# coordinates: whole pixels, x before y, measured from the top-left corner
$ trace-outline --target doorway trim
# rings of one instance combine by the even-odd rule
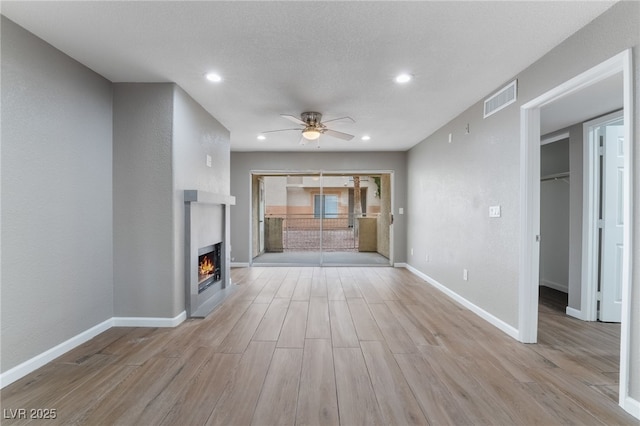
[[[631,175],[632,171],[633,147],[632,138],[633,120],[632,53],[630,48],[554,88],[521,106],[520,183],[520,214],[519,307],[519,325],[518,340],[525,343],[537,343],[540,230],[540,111],[542,107],[620,72],[623,72],[623,114],[625,126],[624,195],[623,207],[624,213],[624,241],[622,275],[622,312],[620,356],[619,404],[630,413],[632,404],[629,397],[630,328],[631,262],[633,226],[632,219],[633,191]]]

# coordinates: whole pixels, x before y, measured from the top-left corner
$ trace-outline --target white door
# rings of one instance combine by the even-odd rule
[[[259,213],[258,211],[259,228],[258,232],[259,244],[259,253],[263,253],[265,250],[265,196],[264,181],[261,177],[259,180],[259,201],[258,205]]]
[[[624,128],[622,119],[615,120],[602,125],[599,130],[603,156],[601,176],[602,176],[601,211],[601,251],[602,255],[600,273],[600,284],[601,296],[600,300],[599,320],[607,322],[621,322],[622,288],[623,232],[624,228],[623,217],[624,139]]]

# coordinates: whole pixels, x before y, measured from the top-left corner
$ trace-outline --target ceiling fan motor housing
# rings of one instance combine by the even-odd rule
[[[301,118],[307,125],[315,127],[321,123],[322,114],[318,112],[304,112],[301,114]]]

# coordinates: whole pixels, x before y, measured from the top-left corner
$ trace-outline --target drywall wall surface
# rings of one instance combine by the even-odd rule
[[[174,84],[173,113],[172,159],[173,179],[173,210],[174,256],[173,317],[185,310],[184,292],[185,230],[184,216],[185,212],[184,190],[198,190],[217,194],[230,195],[230,132],[180,88]]]
[[[640,34],[637,24],[640,18],[640,2],[619,2],[552,50],[518,75],[518,101],[486,119],[482,119],[482,102],[478,102],[408,152],[408,189],[409,211],[407,227],[409,248],[420,255],[408,258],[409,263],[500,320],[516,328],[518,324],[519,235],[520,123],[519,107],[585,71],[631,47],[634,58],[633,73],[635,84],[640,80]],[[630,352],[632,361],[629,379],[631,397],[640,401],[640,274],[638,260],[640,256],[640,216],[638,208],[640,185],[634,185],[633,239],[633,255]],[[640,116],[637,110],[640,103],[640,92],[635,88],[633,96],[634,112],[633,135],[635,141],[639,140]],[[494,219],[488,218],[488,207],[495,204],[502,205],[502,218]],[[640,149],[633,152],[634,182],[638,183],[637,172],[640,161]],[[462,281],[462,268],[469,268],[469,281]],[[428,264],[424,259],[425,252],[437,253]],[[447,137],[451,133],[453,137],[450,145]],[[468,124],[470,133],[465,133]]]
[[[541,169],[540,174],[543,179],[548,176],[569,172],[570,154],[568,138],[543,145],[541,147]]]
[[[548,287],[567,293],[569,289],[569,242],[570,220],[570,190],[568,179],[543,181],[540,185],[540,264],[539,275],[540,285]]]
[[[1,368],[4,372],[113,317],[112,198],[112,92],[111,83],[2,16],[1,27],[2,147],[1,170],[2,216],[1,315],[2,333]]]
[[[570,189],[571,181],[568,175],[570,166],[569,149],[569,138],[541,146],[541,170],[540,197],[540,261],[539,276],[540,284],[563,292],[568,293],[569,271],[570,213]],[[560,174],[568,174],[557,178],[548,178]]]
[[[175,318],[174,259],[174,232],[172,156],[173,84],[165,83],[142,84],[132,83],[114,83],[113,138],[114,283],[114,310],[117,317]]]
[[[517,326],[519,198],[519,154],[517,109],[509,108],[501,111],[501,119],[507,120],[502,125],[494,128],[482,120],[482,104],[477,104],[460,117],[409,151],[408,162],[408,206],[407,223],[408,263],[436,281],[449,288],[508,324]],[[501,216],[497,218],[488,217],[490,206],[500,206]],[[468,279],[464,281],[464,269]]]
[[[251,221],[250,217],[251,181],[251,171],[275,171],[348,172],[393,171],[392,200],[394,210],[393,241],[393,262],[404,262],[406,258],[406,240],[405,215],[398,214],[398,209],[406,207],[406,152],[282,152],[278,153],[260,152],[231,152],[231,192],[236,198],[236,205],[231,208],[232,261],[238,263],[249,262]]]

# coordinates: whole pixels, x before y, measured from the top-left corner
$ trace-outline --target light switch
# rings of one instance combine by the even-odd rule
[[[489,217],[496,218],[501,217],[501,206],[499,205],[495,206],[490,206],[489,209]]]
[[[398,213],[401,215],[404,213],[404,209],[401,207],[400,206]]]
[[[206,155],[206,166],[208,167],[212,167],[212,159],[211,155]]]

